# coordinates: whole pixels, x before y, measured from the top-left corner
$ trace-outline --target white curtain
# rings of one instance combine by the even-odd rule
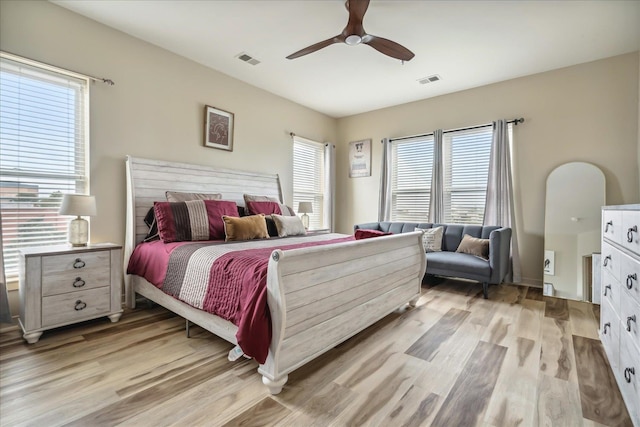
[[[323,204],[324,210],[323,214],[326,222],[324,228],[328,228],[332,232],[334,232],[335,226],[335,160],[336,156],[335,151],[335,145],[331,143],[325,143],[324,154],[324,159],[325,163],[324,168],[324,202]]]
[[[382,140],[383,151],[382,154],[382,165],[381,176],[380,195],[379,206],[378,221],[389,221],[391,217],[391,143],[388,138]]]
[[[510,145],[508,124],[506,120],[493,121],[493,137],[491,151],[484,218],[483,225],[495,225],[512,228],[511,251],[512,267],[505,281],[516,283],[521,282],[521,270],[514,207],[514,199],[511,163]]]
[[[6,278],[4,270],[4,258],[2,238],[2,229],[1,212],[0,215],[0,323],[11,323],[12,321],[8,299],[8,294],[6,282]]]
[[[443,155],[443,133],[442,129],[434,130],[434,152],[431,184],[429,204],[429,215],[428,219],[430,223],[443,223],[444,213],[444,178]]]

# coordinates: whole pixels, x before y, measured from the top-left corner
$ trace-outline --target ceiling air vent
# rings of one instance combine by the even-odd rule
[[[256,65],[260,63],[260,61],[247,54],[243,52],[239,53],[241,54],[236,55],[237,58],[252,65]]]
[[[417,80],[420,84],[426,84],[434,82],[441,80],[441,78],[440,76],[436,74],[437,75],[433,75],[422,78]]]

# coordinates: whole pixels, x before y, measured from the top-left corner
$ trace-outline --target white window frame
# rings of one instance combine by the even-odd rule
[[[428,136],[391,141],[391,192],[391,221],[418,222],[428,222],[428,216],[432,178],[432,171],[434,159],[434,136]],[[410,176],[401,176],[407,174]]]
[[[444,174],[443,186],[444,206],[443,222],[448,223],[482,225],[484,216],[493,131],[492,125],[457,131],[444,132],[443,139],[443,157],[442,161]]]
[[[313,207],[313,213],[309,213],[309,230],[319,230],[328,228],[329,221],[325,216],[325,202],[327,195],[326,182],[326,178],[325,144],[297,136],[293,136],[293,205],[292,207],[297,213],[300,202],[311,202]],[[297,216],[302,216],[299,212]]]
[[[0,178],[3,189],[9,189],[0,195],[0,209],[2,220],[3,251],[7,283],[14,289],[19,274],[18,249],[35,246],[39,247],[66,243],[69,217],[57,214],[62,197],[53,197],[58,193],[89,194],[90,183],[89,178],[89,117],[90,81],[89,77],[4,52],[0,52],[1,72],[5,79],[8,74],[19,75],[27,82],[45,82],[51,87],[55,86],[73,88],[66,93],[75,101],[69,108],[63,110],[58,106],[52,106],[54,112],[72,112],[69,121],[56,123],[65,125],[55,138],[53,131],[38,133],[38,143],[47,144],[47,153],[34,151],[35,133],[54,124],[54,119],[48,120],[23,114],[30,109],[24,106],[27,98],[40,103],[45,112],[44,92],[35,92],[34,97],[28,97],[27,89],[9,93],[0,93],[4,103],[2,113],[18,115],[21,119],[19,127],[12,127],[9,120],[0,118],[0,156],[6,155],[4,165],[0,164]],[[19,194],[21,189],[37,189],[37,201],[23,201],[10,192],[17,188]],[[20,224],[41,220],[40,227],[33,227],[28,236],[20,232]],[[62,153],[67,153],[59,157],[53,156],[56,148]],[[67,138],[74,144],[71,149],[64,143]],[[31,117],[31,130],[24,124]],[[12,109],[9,104],[21,105]]]

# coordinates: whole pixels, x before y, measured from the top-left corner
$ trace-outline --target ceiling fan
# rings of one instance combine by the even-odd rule
[[[335,43],[344,43],[351,46],[362,44],[366,44],[386,55],[404,61],[409,61],[414,57],[414,53],[403,46],[393,41],[372,35],[366,33],[362,23],[364,15],[369,5],[370,0],[347,0],[345,6],[349,13],[349,19],[347,25],[340,34],[302,49],[286,57],[288,59],[294,59],[314,52]]]

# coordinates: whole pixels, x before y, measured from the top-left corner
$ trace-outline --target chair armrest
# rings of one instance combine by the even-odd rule
[[[359,229],[374,230],[382,231],[380,227],[380,223],[378,222],[372,222],[370,223],[366,223],[358,224],[354,225],[354,232]]]
[[[491,270],[491,274],[490,283],[495,284],[500,284],[509,271],[510,261],[510,245],[512,232],[511,228],[501,228],[491,232],[489,238],[489,262]]]

